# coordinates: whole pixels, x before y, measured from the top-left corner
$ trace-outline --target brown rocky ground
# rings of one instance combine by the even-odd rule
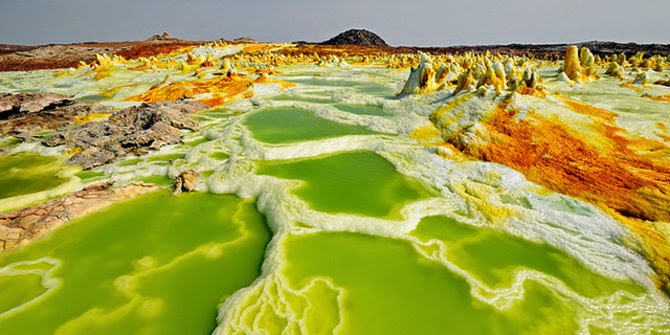
[[[148,57],[163,53],[167,53],[183,47],[198,45],[203,42],[197,41],[167,40],[152,40],[150,41],[120,42],[90,43],[84,43],[61,45],[27,46],[7,45],[0,45],[0,71],[25,71],[43,69],[54,69],[74,67],[78,66],[80,62],[90,63],[96,60],[96,54],[118,55],[132,59],[140,57]]]

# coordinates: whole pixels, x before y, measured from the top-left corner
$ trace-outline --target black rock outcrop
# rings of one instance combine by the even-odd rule
[[[388,45],[383,39],[376,34],[370,31],[363,29],[352,29],[345,31],[330,39],[319,44],[328,45],[346,45],[369,46],[387,47]]]

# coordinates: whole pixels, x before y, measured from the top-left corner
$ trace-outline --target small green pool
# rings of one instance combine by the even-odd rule
[[[390,218],[398,217],[400,209],[408,203],[433,196],[432,191],[422,186],[416,181],[397,172],[392,164],[382,157],[370,151],[353,151],[322,157],[287,162],[279,161],[259,162],[258,174],[272,175],[281,178],[302,180],[304,184],[294,190],[295,194],[307,202],[312,209],[333,213],[348,213]]]
[[[314,140],[349,135],[373,134],[373,132],[364,127],[358,126],[345,125],[316,116],[313,112],[308,110],[290,107],[278,107],[264,110],[256,113],[250,114],[245,121],[246,125],[256,139],[263,142],[275,144],[282,143],[289,143],[310,140]]]

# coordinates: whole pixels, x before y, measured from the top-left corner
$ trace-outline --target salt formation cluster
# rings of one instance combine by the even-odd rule
[[[420,52],[420,64],[416,69],[412,68],[408,79],[400,93],[401,95],[416,94],[423,94],[437,90],[439,86],[436,82],[436,76],[437,74],[432,65],[432,60],[429,56],[422,52]]]
[[[415,68],[411,68],[409,76],[399,95],[404,96],[415,94],[425,94],[438,91],[455,84],[452,96],[464,91],[477,90],[479,95],[486,95],[490,90],[499,94],[506,90],[513,91],[538,88],[542,80],[535,69],[527,67],[522,71],[518,70],[516,66],[525,66],[525,60],[512,57],[497,55],[493,56],[489,54],[481,55],[475,55],[468,53],[459,57],[454,57],[441,55],[437,57],[441,64],[436,71],[433,67],[433,59],[423,52],[419,52],[419,65]],[[392,58],[390,66],[395,67],[407,62],[407,58],[403,58],[401,62]]]
[[[595,68],[595,58],[588,48],[583,47],[580,51],[576,46],[569,46],[566,51],[562,71],[559,75],[559,80],[570,82],[583,82],[592,79],[598,79],[599,77],[598,73]]]

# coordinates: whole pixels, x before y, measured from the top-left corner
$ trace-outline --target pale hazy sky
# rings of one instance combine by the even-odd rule
[[[224,1],[206,0],[167,0],[159,1],[137,0],[0,0],[0,44],[34,44],[100,41],[144,40],[154,34],[166,31],[176,37],[195,40],[209,40],[247,36],[263,41],[323,41],[349,28],[364,28],[376,32],[391,45],[439,46],[485,44],[578,42],[592,40],[647,43],[670,43],[670,0],[572,0],[552,1],[530,0],[465,0],[459,1],[399,0],[377,1],[353,0],[290,0],[280,1],[266,0]]]

